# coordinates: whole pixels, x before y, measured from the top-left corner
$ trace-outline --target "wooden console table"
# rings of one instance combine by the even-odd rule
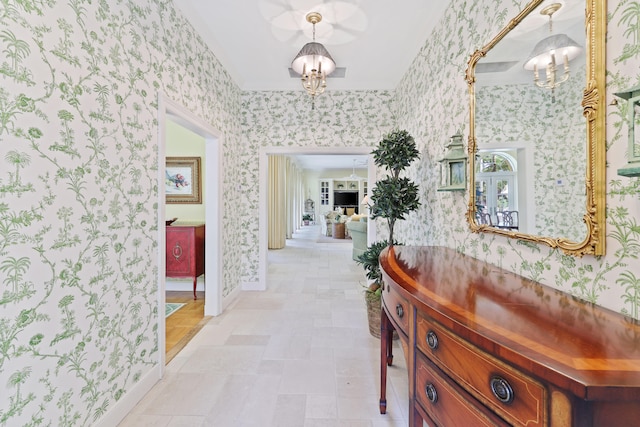
[[[205,273],[205,225],[201,223],[175,223],[166,227],[166,277],[179,278],[189,277],[193,279],[193,288],[194,300],[197,299],[196,292],[197,277]]]
[[[419,247],[397,246],[383,250],[380,259],[384,280],[381,328],[381,386],[380,413],[386,413],[386,370],[393,360],[391,334],[397,329],[407,361],[409,380],[409,426],[423,427],[423,419],[430,426],[544,426],[555,427],[578,426],[640,426],[640,323],[604,308],[584,302],[567,294],[443,247]]]

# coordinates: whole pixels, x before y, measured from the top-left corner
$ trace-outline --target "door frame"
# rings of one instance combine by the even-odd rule
[[[222,259],[222,186],[224,173],[222,164],[224,136],[221,132],[180,104],[172,100],[165,94],[159,92],[158,99],[158,229],[158,334],[159,349],[165,348],[166,334],[164,313],[166,285],[165,271],[166,267],[165,250],[166,245],[165,222],[165,187],[166,129],[167,121],[172,121],[202,137],[205,139],[205,158],[206,166],[203,180],[205,184],[205,239],[206,243],[205,256],[205,295],[204,316],[218,316],[222,311],[223,288]],[[164,371],[165,359],[165,351],[159,352],[161,370]]]
[[[268,155],[301,155],[308,154],[339,155],[368,155],[367,178],[369,184],[368,187],[370,192],[376,180],[376,170],[373,156],[371,155],[372,147],[270,147],[262,147],[259,151],[259,191],[258,212],[268,212]],[[267,284],[266,282],[268,262],[267,258],[268,250],[268,220],[267,215],[259,215],[258,227],[259,241],[259,252],[258,283],[242,283],[242,290],[267,290]],[[369,222],[372,226],[368,227],[367,239],[369,244],[375,241],[376,237],[376,228],[373,222]]]

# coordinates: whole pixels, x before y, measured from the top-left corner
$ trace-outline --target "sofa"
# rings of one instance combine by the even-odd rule
[[[357,261],[359,256],[363,254],[368,249],[367,240],[367,228],[368,224],[367,220],[367,216],[361,216],[355,215],[346,223],[346,227],[348,230],[353,243],[352,256],[353,260]]]

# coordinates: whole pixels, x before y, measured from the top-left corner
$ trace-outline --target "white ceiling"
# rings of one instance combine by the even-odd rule
[[[391,90],[395,88],[417,54],[451,0],[404,0],[400,3],[386,0],[179,0],[174,3],[191,23],[242,90],[303,90],[298,77],[291,78],[288,69],[292,61],[304,44],[312,41],[312,25],[305,20],[306,13],[317,11],[323,15],[323,20],[316,25],[316,41],[324,43],[339,68],[346,68],[345,78],[328,78],[327,92],[334,90]],[[367,155],[327,155],[311,154],[293,156],[302,168],[314,170],[352,169],[356,160],[356,168],[366,168]]]
[[[335,90],[391,90],[395,88],[446,9],[451,0],[255,0],[178,0],[174,3],[190,22],[242,90],[303,90],[297,77],[292,78],[288,70],[292,61],[304,44],[312,40],[312,25],[305,20],[306,14],[315,10],[323,15],[323,20],[316,25],[316,41],[323,43],[334,59],[338,68],[347,68],[345,77],[328,78],[327,92]],[[480,62],[491,63],[524,61],[523,52],[530,52],[532,47],[548,30],[548,18],[535,11]],[[554,15],[554,30],[565,30],[571,37],[573,30],[577,29],[577,41],[583,31],[584,9],[580,0],[547,0],[537,10],[552,2],[560,2],[565,6]],[[355,158],[359,164],[366,164],[367,155],[293,155],[304,169],[351,169]],[[511,66],[510,71],[478,75],[478,85],[489,85],[510,80],[523,82],[532,80],[532,76],[522,71],[522,65]]]
[[[547,0],[541,4],[516,27],[512,30],[478,62],[476,70],[476,87],[510,84],[533,84],[533,72],[524,69],[523,65],[538,42],[551,34],[565,33],[583,47],[585,43],[585,32],[584,27],[585,13],[583,0]],[[553,14],[552,21],[553,32],[549,31],[549,17],[539,12],[551,3],[558,3],[563,6]],[[583,50],[578,57],[570,63],[571,68],[575,70],[581,64],[585,63],[585,54]],[[510,64],[509,68],[493,72],[487,72],[486,70],[502,64]],[[541,66],[540,75],[541,79],[545,79],[545,72]],[[484,73],[479,67],[488,66]],[[557,68],[562,72],[562,65]]]
[[[399,2],[386,0],[179,0],[174,3],[192,24],[242,90],[302,90],[299,79],[290,77],[288,70],[292,61],[304,44],[312,40],[312,25],[305,20],[306,13],[317,11],[323,15],[323,20],[316,25],[316,41],[325,45],[338,67],[346,68],[346,76],[342,78],[328,78],[327,90],[390,90],[395,88],[428,37],[434,25],[440,18],[451,0],[403,0]]]

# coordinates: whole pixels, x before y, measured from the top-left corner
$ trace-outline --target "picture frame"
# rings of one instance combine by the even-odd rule
[[[201,157],[166,157],[165,186],[165,196],[167,204],[202,204],[201,165]]]

